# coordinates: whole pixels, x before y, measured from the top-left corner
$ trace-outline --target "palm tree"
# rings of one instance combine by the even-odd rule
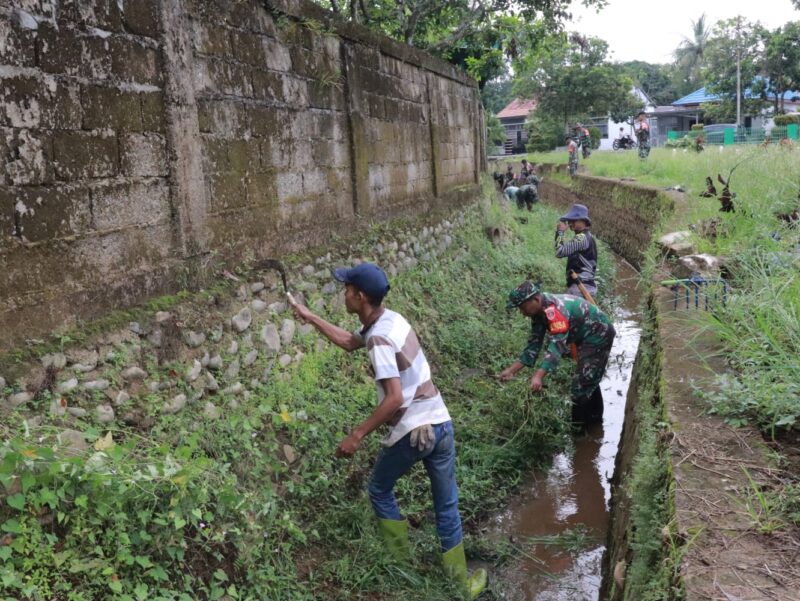
[[[696,21],[692,21],[692,34],[691,38],[685,36],[674,53],[677,65],[683,72],[687,81],[695,85],[700,79],[700,72],[703,66],[704,56],[711,31],[706,24],[706,15],[702,14]]]

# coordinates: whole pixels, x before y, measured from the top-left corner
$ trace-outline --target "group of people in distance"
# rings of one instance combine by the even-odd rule
[[[402,315],[386,307],[383,302],[391,287],[385,272],[375,264],[365,263],[333,270],[333,278],[344,285],[345,310],[358,316],[361,327],[355,332],[336,326],[290,298],[290,304],[298,319],[311,324],[326,338],[349,353],[365,347],[373,368],[378,402],[372,413],[351,430],[336,448],[337,457],[350,458],[359,448],[364,438],[382,425],[386,430],[367,488],[387,553],[400,563],[411,563],[408,522],[402,516],[394,493],[395,483],[417,463],[422,461],[430,480],[437,528],[445,573],[457,581],[468,598],[475,599],[487,586],[486,570],[468,571],[464,549],[455,470],[454,426],[441,392],[433,382],[431,369],[414,328]],[[609,317],[594,304],[591,294],[596,292],[597,245],[589,230],[591,223],[586,206],[576,205],[558,221],[555,237],[555,256],[567,258],[567,294],[546,293],[540,284],[526,280],[508,293],[506,309],[516,309],[531,321],[531,334],[518,359],[497,375],[499,382],[507,382],[525,367],[534,367],[544,347],[543,359],[530,380],[530,390],[541,392],[544,378],[553,371],[563,357],[571,356],[577,364],[571,388],[573,424],[579,429],[602,420],[603,402],[599,389],[616,332]],[[531,166],[523,159],[524,187],[539,184]],[[567,227],[576,233],[570,241],[564,240]]]
[[[529,212],[539,200],[538,189],[541,179],[534,171],[534,166],[525,159],[521,160],[522,166],[518,176],[513,172],[513,167],[509,164],[505,173],[500,179],[496,177],[506,199],[510,202],[514,202],[519,209],[527,208]]]
[[[579,123],[573,129],[573,133],[566,137],[568,156],[568,171],[571,176],[575,177],[578,167],[578,150],[581,148],[583,159],[587,159],[591,154],[591,138],[588,130]],[[637,141],[638,151],[640,159],[645,159],[649,156],[650,150],[650,130],[645,111],[639,111],[634,122],[634,131]],[[623,128],[620,128],[620,138],[624,141]],[[623,144],[620,148],[626,148],[629,146]]]

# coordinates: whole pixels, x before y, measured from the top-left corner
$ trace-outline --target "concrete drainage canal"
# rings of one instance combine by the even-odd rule
[[[506,508],[490,522],[489,535],[496,540],[506,539],[515,547],[519,557],[501,573],[495,574],[496,586],[501,598],[518,601],[594,601],[599,599],[604,551],[609,522],[610,481],[612,477],[625,414],[625,403],[641,332],[637,310],[640,299],[637,283],[638,273],[626,262],[618,257],[614,295],[615,301],[614,314],[617,333],[605,377],[601,385],[605,403],[603,424],[574,439],[572,447],[556,456],[549,470],[532,474]]]

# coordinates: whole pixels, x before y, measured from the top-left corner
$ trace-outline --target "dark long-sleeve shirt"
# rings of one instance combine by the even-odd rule
[[[574,238],[567,242],[564,241],[565,231],[559,231],[557,230],[555,238],[555,252],[557,258],[565,258],[577,252],[585,251],[589,248],[590,244],[589,238],[582,232],[576,234]]]

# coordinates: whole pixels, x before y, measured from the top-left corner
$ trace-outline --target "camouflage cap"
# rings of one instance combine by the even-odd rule
[[[525,281],[510,292],[507,300],[506,307],[509,310],[518,307],[523,303],[542,291],[539,285],[529,281]]]

